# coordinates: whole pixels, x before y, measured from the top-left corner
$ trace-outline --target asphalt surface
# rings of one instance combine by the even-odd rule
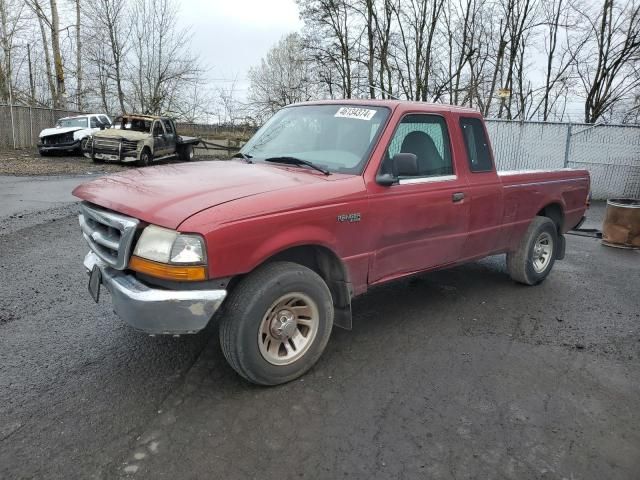
[[[226,365],[218,344],[215,324],[199,335],[177,338],[149,337],[128,329],[112,312],[108,295],[97,306],[89,297],[81,261],[87,249],[80,238],[75,204],[55,203],[53,211],[37,206],[0,218],[0,425],[0,478],[168,478],[455,479],[463,478],[640,479],[640,252],[606,248],[595,238],[568,236],[567,259],[557,263],[548,281],[534,288],[511,283],[501,256],[375,288],[354,302],[354,331],[335,330],[325,354],[313,370],[300,380],[275,388],[260,388],[244,382]],[[591,211],[591,227],[601,222],[602,206]]]
[[[71,193],[73,188],[93,177],[85,175],[85,176],[62,177],[32,176],[0,176],[0,218],[8,217],[43,211],[47,211],[57,207],[68,205],[76,200]]]

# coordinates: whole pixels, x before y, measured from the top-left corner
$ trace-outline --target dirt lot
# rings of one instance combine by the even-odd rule
[[[24,149],[20,150],[0,149],[0,175],[25,176],[72,175],[111,173],[135,167],[135,165],[125,165],[114,163],[95,163],[90,159],[80,155],[56,155],[41,157],[36,149]],[[210,160],[214,158],[213,153],[209,154],[199,148],[196,152],[198,160]],[[168,163],[166,160],[161,163]]]

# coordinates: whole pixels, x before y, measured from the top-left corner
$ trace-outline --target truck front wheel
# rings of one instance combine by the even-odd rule
[[[149,149],[145,147],[142,151],[140,155],[140,157],[137,163],[138,165],[142,167],[150,165],[151,161],[152,161],[152,157],[151,153]]]
[[[549,274],[555,261],[558,244],[558,234],[555,223],[547,217],[536,216],[529,226],[516,251],[507,253],[507,265],[510,276],[514,281],[528,285],[535,285],[542,282]]]
[[[306,267],[290,262],[273,262],[262,266],[239,283],[231,293],[225,304],[220,327],[220,341],[222,350],[231,367],[245,379],[260,385],[275,385],[288,382],[301,376],[317,362],[325,348],[332,329],[334,312],[331,294],[326,284],[318,274]]]

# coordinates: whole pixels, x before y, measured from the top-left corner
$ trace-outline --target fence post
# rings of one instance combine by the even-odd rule
[[[30,145],[28,146],[32,146],[34,138],[33,135],[33,121],[32,108],[33,107],[29,106],[29,111],[30,131]]]
[[[570,146],[572,134],[572,124],[569,124],[567,130],[566,143],[565,147],[564,162],[564,168],[568,167],[570,151]]]

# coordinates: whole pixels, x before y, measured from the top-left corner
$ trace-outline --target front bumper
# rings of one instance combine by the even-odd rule
[[[38,143],[37,147],[40,152],[61,151],[68,151],[75,150],[79,149],[81,144],[81,140],[76,140],[70,143],[54,144],[48,144]]]
[[[223,301],[226,296],[226,290],[167,290],[150,288],[130,274],[111,268],[94,253],[90,251],[84,259],[84,265],[89,274],[97,264],[102,274],[102,284],[111,294],[115,313],[126,323],[136,329],[151,334],[180,334],[195,333],[203,329],[208,323]]]

